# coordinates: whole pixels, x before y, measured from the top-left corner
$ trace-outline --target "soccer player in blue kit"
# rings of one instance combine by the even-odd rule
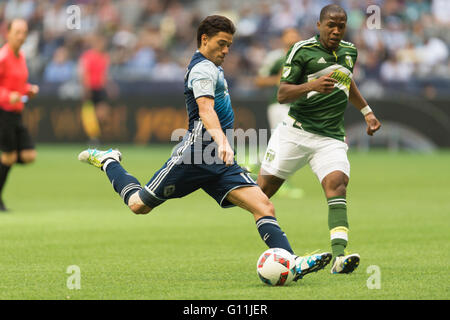
[[[286,235],[281,229],[277,221],[273,204],[246,172],[235,162],[233,150],[225,134],[226,130],[233,128],[234,116],[227,85],[221,65],[231,46],[235,29],[233,23],[227,18],[216,14],[205,18],[198,27],[197,36],[198,49],[193,56],[186,73],[184,81],[185,85],[184,93],[189,119],[189,128],[182,141],[177,145],[168,161],[156,172],[148,183],[143,188],[138,180],[127,172],[121,165],[121,153],[117,150],[110,149],[106,151],[91,149],[84,150],[78,155],[79,160],[96,166],[106,173],[115,190],[135,214],[146,214],[168,199],[183,197],[201,188],[217,201],[221,207],[239,206],[253,214],[259,234],[269,248],[282,248],[294,254]],[[296,280],[301,279],[306,274],[323,269],[331,260],[331,253],[322,253],[300,257],[296,256]]]

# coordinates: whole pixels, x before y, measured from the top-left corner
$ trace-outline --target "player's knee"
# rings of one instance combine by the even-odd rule
[[[266,173],[265,173],[262,168],[257,179],[257,184],[268,198],[271,198],[276,192],[280,187],[283,184],[284,180]]]
[[[150,212],[151,210],[152,209],[144,204],[129,204],[128,206],[133,213],[138,214],[146,214]]]
[[[337,193],[344,196],[346,195],[346,189],[347,187],[345,183],[339,183],[335,190],[336,194]]]
[[[326,189],[326,193],[327,197],[340,196],[346,196],[346,191],[347,185],[343,182],[334,182],[336,183],[329,184]]]
[[[150,212],[151,208],[144,204],[140,197],[139,196],[139,192],[136,192],[132,194],[128,200],[128,206],[133,213],[138,214],[146,214]]]
[[[347,182],[344,180],[346,179],[337,179],[331,183],[330,188],[332,190],[337,194],[341,195],[345,195],[346,194]]]
[[[17,152],[3,152],[1,155],[1,162],[2,164],[7,166],[11,166],[17,162],[18,158],[18,156]]]
[[[338,196],[346,196],[346,190],[348,183],[349,179],[348,178],[345,174],[338,172],[334,172],[325,177],[325,178],[322,182],[323,187],[325,191],[327,197]]]
[[[28,150],[30,151],[22,152],[20,154],[20,159],[22,163],[30,163],[34,162],[37,156],[37,152],[34,150]]]

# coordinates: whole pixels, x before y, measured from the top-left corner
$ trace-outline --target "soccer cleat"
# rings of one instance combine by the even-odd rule
[[[296,274],[294,278],[294,281],[301,279],[307,274],[312,272],[316,272],[322,269],[329,264],[332,258],[332,254],[327,252],[324,253],[314,254],[295,258],[296,264]]]
[[[356,254],[352,254],[344,256],[340,256],[336,257],[336,258],[331,269],[331,273],[334,274],[347,274],[353,272],[358,266],[360,261],[360,257],[359,254],[354,253]]]
[[[82,162],[88,163],[93,165],[99,168],[101,168],[103,164],[107,159],[111,159],[115,160],[119,162],[121,161],[121,153],[117,150],[110,149],[106,151],[102,151],[95,149],[88,149],[83,151],[78,155],[78,159]]]

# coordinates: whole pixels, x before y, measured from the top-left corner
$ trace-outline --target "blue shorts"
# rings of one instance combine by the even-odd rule
[[[220,163],[207,164],[203,163],[197,164],[193,164],[194,162],[187,163],[181,160],[186,159],[186,152],[183,152],[183,156],[175,151],[171,157],[154,175],[144,188],[139,193],[141,199],[149,208],[154,208],[170,198],[181,198],[199,189],[202,189],[218,202],[219,205],[224,208],[232,207],[235,205],[226,200],[228,193],[240,187],[257,186],[256,182],[251,178],[249,174],[236,163],[228,167],[224,164]]]

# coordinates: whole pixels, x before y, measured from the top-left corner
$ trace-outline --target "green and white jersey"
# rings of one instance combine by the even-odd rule
[[[293,45],[286,56],[286,58],[283,68],[281,82],[285,82],[293,84],[300,84],[315,80],[322,76],[332,73],[331,77],[337,80],[334,91],[329,94],[324,94],[314,91],[312,91],[290,104],[290,108],[289,115],[299,122],[296,124],[301,126],[304,130],[321,135],[331,137],[343,141],[345,136],[344,121],[344,114],[348,101],[351,81],[353,74],[353,70],[357,57],[357,49],[351,42],[341,41],[338,48],[334,51],[330,51],[321,44],[318,35],[307,40],[300,41]]]

